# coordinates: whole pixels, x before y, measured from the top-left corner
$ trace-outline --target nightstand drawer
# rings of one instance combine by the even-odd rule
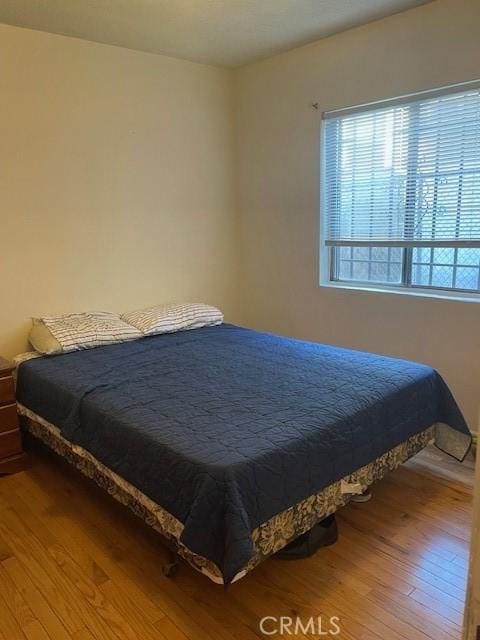
[[[0,459],[9,457],[22,452],[21,445],[21,441],[20,432],[18,429],[13,431],[1,433],[0,436]]]
[[[0,378],[0,405],[10,404],[15,402],[15,392],[13,378],[10,376],[6,377]]]
[[[0,406],[0,433],[14,430],[19,428],[19,426],[16,403],[11,405]]]

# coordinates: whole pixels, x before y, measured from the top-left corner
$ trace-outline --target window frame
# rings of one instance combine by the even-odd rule
[[[366,286],[396,288],[417,291],[427,291],[431,292],[440,291],[448,293],[457,293],[461,295],[480,295],[480,290],[456,287],[444,287],[437,285],[419,285],[412,282],[413,270],[416,264],[413,260],[413,255],[414,247],[406,247],[402,248],[401,273],[401,279],[399,283],[390,283],[376,282],[373,280],[347,279],[343,279],[336,276],[338,266],[334,263],[340,261],[338,254],[340,247],[324,247],[330,253],[329,260],[329,282],[333,284],[343,284],[358,285],[358,288],[365,288]],[[472,265],[462,264],[445,264],[431,263],[434,266],[448,267],[454,269],[459,268],[468,268]],[[443,244],[441,248],[447,248],[458,249],[455,247],[447,247]],[[421,266],[428,266],[429,263],[420,263]],[[357,261],[370,262],[371,260],[364,260],[358,259]],[[472,266],[472,268],[478,269],[478,267]],[[480,281],[480,272],[478,278]]]
[[[322,120],[320,128],[320,210],[319,277],[319,285],[325,287],[365,291],[396,293],[403,295],[412,295],[436,298],[459,300],[471,302],[480,302],[480,291],[473,289],[464,289],[431,285],[417,285],[412,283],[413,269],[413,246],[406,246],[402,248],[402,264],[401,281],[397,283],[387,283],[357,280],[346,280],[338,278],[338,267],[335,266],[341,246],[328,246],[325,242],[328,221],[327,208],[327,188],[326,137],[324,133],[324,112],[322,116]],[[353,113],[373,110],[382,106],[394,106],[415,101],[419,99],[445,95],[470,89],[480,88],[480,79],[443,87],[409,94],[395,98],[377,101],[356,106],[333,110],[327,113]],[[450,245],[442,243],[437,247],[456,248],[454,242]],[[428,247],[438,248],[429,242]]]

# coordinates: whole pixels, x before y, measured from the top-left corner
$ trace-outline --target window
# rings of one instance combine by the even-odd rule
[[[438,290],[480,294],[480,83],[463,85],[376,104],[324,113],[322,132],[322,282],[368,288],[399,288],[405,290]]]

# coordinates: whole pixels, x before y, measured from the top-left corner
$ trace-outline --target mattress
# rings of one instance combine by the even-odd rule
[[[341,483],[361,478],[364,485],[407,458],[432,439],[449,452],[462,459],[470,444],[470,433],[453,398],[439,374],[426,365],[284,338],[227,325],[158,336],[70,354],[29,360],[18,365],[17,396],[24,413],[42,423],[62,446],[128,486],[142,498],[159,508],[163,519],[168,518],[176,541],[194,557],[202,559],[223,582],[228,583],[258,561],[262,540],[268,556],[265,534],[276,536],[285,520],[280,544],[285,544],[302,529],[293,516],[284,520],[286,515],[312,513],[309,525],[346,499]],[[331,504],[322,504],[333,493]],[[274,539],[269,549],[278,549]]]

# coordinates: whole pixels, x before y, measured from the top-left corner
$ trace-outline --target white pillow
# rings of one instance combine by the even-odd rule
[[[221,311],[215,307],[204,304],[192,303],[188,304],[177,304],[161,305],[135,311],[124,313],[120,318],[139,330],[146,336],[172,332],[209,326],[220,325],[223,321],[223,315]]]
[[[106,312],[92,312],[66,315],[57,317],[44,317],[34,320],[34,326],[30,335],[30,341],[37,351],[48,354],[63,353],[129,341],[143,337],[139,330],[123,321],[117,314]],[[43,334],[51,334],[51,345],[46,346],[45,340],[38,340],[35,333],[43,326]]]

